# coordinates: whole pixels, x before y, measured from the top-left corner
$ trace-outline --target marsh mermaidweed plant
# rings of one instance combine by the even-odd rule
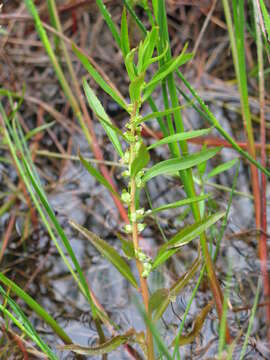
[[[223,232],[226,225],[231,201],[234,194],[238,171],[236,173],[227,212],[210,212],[206,202],[211,194],[205,193],[205,184],[208,179],[238,164],[238,158],[220,165],[207,174],[206,163],[219,152],[222,148],[205,148],[192,154],[188,152],[187,140],[209,134],[214,128],[228,141],[237,152],[253,164],[253,174],[259,169],[269,177],[269,171],[265,169],[265,159],[261,164],[256,161],[249,112],[243,48],[244,39],[243,16],[243,2],[233,2],[234,17],[237,39],[231,39],[237,77],[244,113],[248,121],[251,149],[249,153],[242,150],[234,139],[225,131],[216,118],[184,76],[178,69],[192,58],[185,46],[179,56],[172,57],[166,14],[165,1],[152,0],[153,13],[146,0],[140,2],[147,15],[151,30],[147,30],[134,11],[133,2],[125,0],[121,21],[120,32],[113,22],[107,9],[101,0],[97,0],[97,4],[123,56],[123,60],[129,81],[129,100],[128,102],[92,60],[75,44],[72,49],[94,81],[126,112],[127,118],[124,131],[114,125],[87,80],[83,79],[83,87],[89,106],[102,125],[114,148],[119,160],[125,169],[121,175],[125,185],[119,196],[117,188],[103,165],[98,170],[79,153],[79,158],[82,164],[95,179],[109,190],[125,223],[122,229],[126,236],[119,235],[124,257],[98,235],[70,220],[70,224],[89,240],[96,248],[122,275],[141,296],[143,305],[137,304],[146,325],[146,334],[137,332],[132,328],[123,334],[102,308],[87,282],[83,272],[66,235],[50,205],[37,172],[27,143],[33,135],[48,128],[50,123],[24,135],[17,114],[24,96],[1,89],[1,94],[7,97],[11,111],[7,113],[0,105],[2,132],[5,145],[9,150],[21,181],[25,186],[47,231],[79,289],[88,303],[99,337],[99,344],[92,347],[84,347],[74,344],[62,328],[41,306],[17,285],[0,272],[0,280],[12,294],[19,296],[31,309],[47,323],[65,344],[61,349],[87,355],[104,355],[123,345],[128,352],[140,357],[132,347],[135,342],[147,358],[153,360],[158,350],[161,357],[169,359],[179,357],[179,346],[189,344],[198,336],[207,315],[213,306],[213,301],[206,305],[195,319],[193,329],[190,333],[182,334],[185,319],[197,290],[206,271],[216,305],[218,315],[221,321],[220,328],[219,356],[231,339],[226,322],[228,307],[223,301],[223,295],[215,274],[214,264]],[[34,20],[37,31],[49,57],[59,81],[72,109],[95,156],[100,156],[86,106],[80,94],[80,87],[72,66],[66,46],[68,39],[63,35],[54,0],[48,1],[56,48],[61,48],[72,83],[67,81],[59,60],[50,43],[43,23],[32,0],[24,0]],[[189,205],[194,217],[194,223],[183,228],[157,250],[153,259],[144,249],[143,231],[147,225],[147,218],[163,211]],[[149,294],[149,276],[179,251],[184,251],[182,247],[195,239],[200,236],[197,257],[186,273],[181,275],[170,288],[161,288]],[[165,344],[158,332],[156,325],[168,307],[200,269],[200,275],[187,307],[177,335],[171,344]],[[148,182],[155,176],[178,176],[184,187],[186,198],[148,210],[140,206]],[[20,308],[15,304],[8,291],[0,287],[3,303],[0,307],[3,316],[11,321],[38,346],[49,359],[57,358],[33,328]],[[181,114],[182,106],[192,106],[212,127],[194,131],[185,131]],[[146,123],[157,119],[164,137],[147,147],[142,136],[142,130]],[[221,218],[223,222],[215,253],[209,251],[206,231],[217,223]],[[128,24],[127,11],[141,32],[143,40],[132,49]],[[153,164],[152,150],[167,145],[171,154],[169,159]],[[261,8],[265,23],[264,40],[269,36],[270,22],[264,3],[260,0]],[[159,85],[162,91],[164,109],[158,109],[153,98],[154,92]],[[255,314],[259,293],[259,286],[250,323],[241,356],[244,355]],[[142,108],[145,103],[149,104],[153,112],[142,117]],[[188,92],[176,85],[174,74],[179,77]],[[106,325],[113,337],[106,339],[103,330]],[[177,93],[181,93],[186,103],[180,107]],[[260,59],[260,85],[263,81],[263,63]],[[262,45],[258,35],[260,31],[257,23],[256,31],[257,43]],[[131,262],[136,262],[137,274],[132,271]],[[259,208],[258,194],[253,194]],[[264,98],[262,84],[259,97]],[[236,344],[232,343],[229,349],[230,354]],[[233,30],[229,20],[229,33]],[[14,99],[20,99],[19,103],[14,103]],[[256,22],[261,17],[257,13]]]

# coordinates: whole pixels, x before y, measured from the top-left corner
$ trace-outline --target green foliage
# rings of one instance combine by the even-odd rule
[[[136,280],[131,272],[130,268],[122,257],[118,253],[118,252],[105,241],[100,238],[95,234],[81,226],[70,220],[70,224],[87,238],[95,247],[101,254],[103,256],[113,264],[117,269],[134,287],[138,289],[138,286]]]

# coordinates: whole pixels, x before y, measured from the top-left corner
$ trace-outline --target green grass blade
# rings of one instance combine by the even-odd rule
[[[25,136],[25,141],[29,140],[30,139],[39,133],[45,130],[46,130],[51,127],[55,124],[55,121],[52,121],[52,122],[44,124],[29,131]]]
[[[263,16],[265,27],[267,33],[268,39],[269,42],[270,40],[270,16],[267,10],[266,6],[264,2],[264,0],[259,0],[260,2],[261,11]]]
[[[252,329],[255,318],[257,308],[259,300],[259,296],[261,287],[261,282],[259,279],[258,283],[255,297],[253,306],[252,308],[247,331],[244,342],[241,352],[239,360],[243,360],[245,355],[248,343],[248,342]]]
[[[198,102],[201,107],[205,113],[206,114],[205,118],[210,124],[216,128],[216,129],[223,137],[225,139],[230,143],[235,150],[264,173],[269,177],[270,177],[270,172],[266,169],[258,162],[247,152],[243,150],[229,134],[222,127],[217,119],[197,93],[196,91],[186,79],[180,71],[176,71],[176,73],[180,79],[181,79],[192,95]],[[188,99],[189,102],[192,99]]]
[[[11,319],[15,325],[31,339],[36,343],[43,352],[47,355],[50,360],[58,360],[56,356],[52,351],[48,345],[43,341],[34,328],[28,319],[23,312],[19,307],[10,297],[0,285],[0,292],[6,302],[5,306],[0,305],[0,310],[3,314]],[[8,305],[16,316],[14,316],[8,309],[7,311],[6,305]]]
[[[107,9],[102,0],[96,0],[97,5],[105,20],[119,48],[121,48],[121,40],[118,29],[112,20],[111,16]]]
[[[36,314],[42,318],[44,322],[46,322],[63,341],[63,342],[67,344],[71,344],[73,342],[65,332],[51,316],[47,313],[45,309],[41,306],[31,297],[23,290],[11,280],[6,277],[3,273],[0,273],[0,281],[4,284],[9,288],[29,306]]]

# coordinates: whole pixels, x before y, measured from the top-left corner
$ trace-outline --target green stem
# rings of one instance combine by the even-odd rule
[[[139,250],[139,238],[138,223],[135,216],[133,219],[132,214],[136,214],[136,195],[137,187],[135,179],[135,176],[130,176],[130,208],[132,232],[132,238],[135,254],[138,254]],[[151,321],[151,315],[149,312],[149,294],[148,289],[147,282],[146,278],[142,276],[143,272],[143,265],[141,261],[136,257],[136,265],[138,270],[140,281],[141,292],[144,305],[147,316]],[[146,336],[148,356],[148,360],[154,360],[154,349],[153,338],[151,330],[147,324],[147,332]],[[132,135],[135,136],[136,132],[136,127],[133,120],[135,118],[137,111],[137,106],[138,105],[134,104],[134,110],[130,118],[131,130]],[[130,146],[130,156],[129,160],[130,168],[135,156],[135,146],[136,142],[132,142]]]

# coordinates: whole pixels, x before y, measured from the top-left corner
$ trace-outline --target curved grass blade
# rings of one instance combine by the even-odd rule
[[[98,237],[97,235],[71,220],[70,219],[70,224],[92,243],[93,246],[113,265],[114,265],[119,272],[138,290],[138,285],[136,280],[130,269],[130,268],[123,258],[118,254],[118,252],[105,241]]]
[[[101,103],[93,91],[90,87],[85,79],[84,78],[83,85],[85,92],[89,105],[96,115],[102,117],[100,118],[104,118],[107,122],[111,123],[111,121],[104,109]],[[112,128],[107,126],[104,122],[101,122],[107,134],[115,148],[115,149],[120,157],[124,156],[123,155],[123,151],[119,140],[116,133]]]
[[[174,134],[166,137],[156,142],[148,147],[148,150],[155,148],[162,145],[171,143],[175,142],[180,141],[191,139],[196,137],[200,137],[209,134],[213,129],[214,128],[210,128],[208,129],[194,130],[192,131],[181,133]]]
[[[27,304],[36,314],[42,318],[44,322],[46,322],[63,341],[63,342],[67,344],[71,344],[73,342],[65,332],[51,316],[47,313],[45,309],[41,306],[31,297],[23,290],[11,280],[6,277],[3,273],[0,273],[0,281],[4,284],[9,288]]]
[[[193,154],[184,156],[180,158],[175,158],[163,161],[155,165],[146,172],[142,179],[143,182],[146,182],[156,176],[166,174],[172,174],[182,170],[188,169],[197,165],[204,161],[208,160],[217,154],[221,149],[220,147],[216,148],[208,149]]]
[[[104,178],[102,174],[87,161],[83,158],[83,156],[79,154],[79,157],[81,162],[85,168],[89,173],[91,175],[101,184],[105,187],[113,194],[118,198],[120,199],[120,198],[119,194],[115,191],[111,184]]]
[[[34,328],[28,319],[23,312],[11,297],[6,293],[4,289],[0,285],[0,292],[3,297],[5,301],[5,305],[0,304],[0,310],[5,316],[9,317],[12,322],[23,332],[32,340],[36,343],[43,352],[43,353],[47,355],[50,360],[57,360],[57,358],[48,345],[43,341]],[[16,316],[15,316],[6,308],[7,304],[11,309]]]

